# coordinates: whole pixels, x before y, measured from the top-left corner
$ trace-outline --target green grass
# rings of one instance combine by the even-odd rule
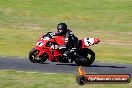
[[[101,43],[98,45],[92,47],[93,51],[95,51],[96,55],[96,60],[99,61],[117,62],[122,63],[132,63],[132,59],[131,61],[132,55],[132,20],[132,4],[131,0],[51,0],[53,1],[47,0],[0,0],[0,56],[13,56],[28,57],[28,53],[33,46],[34,46],[37,39],[40,35],[49,31],[55,31],[55,29],[54,29],[59,22],[65,22],[67,23],[69,28],[73,30],[73,31],[79,38],[86,37],[98,37],[101,39]]]
[[[41,36],[42,33],[43,35],[44,31],[40,31],[34,30],[35,31],[30,30],[26,30],[12,29],[13,30],[9,29],[1,29],[0,32],[0,41],[1,39],[0,46],[1,51],[0,49],[0,55],[7,56],[22,56],[26,57],[28,54],[29,50],[33,48],[37,40],[37,38]]]
[[[83,86],[79,86],[76,82],[76,76],[71,74],[53,74],[39,73],[37,72],[33,73],[29,72],[25,72],[9,71],[0,71],[0,88],[52,88],[50,87],[58,88],[98,88],[96,87],[101,88],[130,88],[132,87],[132,83],[128,84],[87,84]]]
[[[69,28],[73,30],[73,31],[79,38],[86,37],[99,37],[101,40],[100,44],[93,46],[92,49],[96,54],[96,61],[106,62],[113,63],[126,63],[132,64],[132,7],[132,0],[0,0],[0,56],[9,56],[28,57],[28,53],[34,46],[36,41],[40,35],[49,31],[54,31],[57,24],[61,22],[66,22]],[[52,88],[50,87],[59,88],[98,88],[131,88],[132,84],[89,84],[82,86],[77,85],[75,79],[75,75],[67,74],[55,74],[33,73],[24,72],[8,71],[0,71],[0,88]]]
[[[62,22],[67,22],[71,28],[76,29],[94,30],[113,31],[129,31],[131,30],[132,14],[132,4],[131,0],[85,0],[81,1],[83,0],[51,0],[53,1],[47,0],[21,0],[23,1],[17,0],[0,0],[0,26],[4,27],[15,28],[13,27],[21,28],[26,27],[26,28],[30,27],[35,26],[43,28],[54,28],[57,23]]]

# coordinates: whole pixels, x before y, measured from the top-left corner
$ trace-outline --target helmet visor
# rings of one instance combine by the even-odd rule
[[[60,29],[59,28],[58,32],[61,33],[64,31]]]

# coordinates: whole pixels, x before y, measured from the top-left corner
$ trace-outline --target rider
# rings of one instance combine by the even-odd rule
[[[72,31],[68,29],[66,23],[59,23],[57,27],[57,32],[53,33],[50,33],[51,36],[64,36],[65,38],[65,45],[63,46],[59,46],[59,49],[65,49],[65,52],[63,54],[64,58],[67,59],[69,58],[69,55],[71,55],[76,51],[78,42],[78,38],[74,35]]]

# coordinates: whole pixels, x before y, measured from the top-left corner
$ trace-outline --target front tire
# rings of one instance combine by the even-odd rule
[[[36,59],[38,58],[37,55],[39,53],[34,47],[29,53],[29,60],[34,63],[40,63],[41,61],[41,59]]]
[[[46,62],[45,61],[50,57],[45,53],[44,53],[39,57],[41,58],[41,62],[42,64]]]

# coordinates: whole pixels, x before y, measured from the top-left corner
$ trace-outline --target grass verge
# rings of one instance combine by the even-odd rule
[[[98,88],[96,87],[101,88],[130,88],[132,87],[132,83],[128,84],[87,84],[83,86],[79,86],[76,82],[76,78],[75,75],[71,74],[52,74],[42,73],[34,72],[36,73],[32,72],[25,72],[9,71],[2,71],[1,69],[0,74],[0,88],[53,88],[51,87],[58,88]]]
[[[91,48],[95,51],[96,55],[96,60],[101,61],[124,63],[132,63],[132,52],[131,54],[132,48],[132,29],[131,31],[132,23],[132,4],[131,0],[82,0],[71,0],[73,1],[65,0],[51,0],[53,1],[47,0],[21,0],[23,1],[17,0],[0,0],[0,56],[12,56],[27,57],[30,50],[34,46],[37,39],[40,35],[49,31],[53,31],[57,24],[61,22],[65,22],[67,23],[69,28],[73,30],[76,35],[80,38],[85,37],[98,37],[101,39],[101,43],[98,45]]]

